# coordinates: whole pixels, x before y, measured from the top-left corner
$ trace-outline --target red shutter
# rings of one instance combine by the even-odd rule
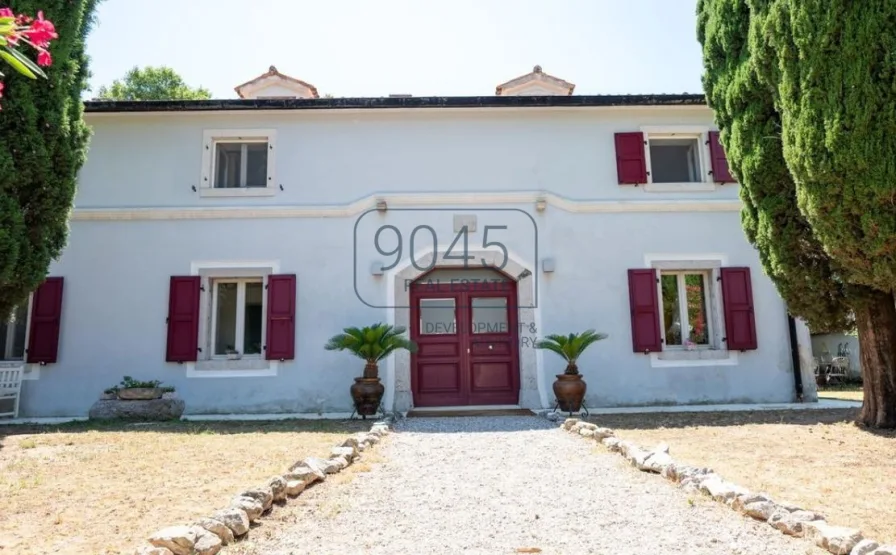
[[[757,342],[751,284],[750,269],[746,267],[721,268],[722,293],[726,331],[726,338],[728,349],[733,350],[757,350]]]
[[[271,275],[268,279],[268,303],[267,307],[266,354],[266,360],[286,360],[295,358],[295,325],[296,303],[296,275],[291,274],[287,275]]]
[[[658,352],[662,350],[662,343],[659,324],[659,310],[657,290],[657,280],[656,269],[629,269],[628,274],[630,298],[633,351],[639,353]]]
[[[55,363],[57,359],[61,318],[62,301],[64,278],[60,277],[48,277],[37,289],[33,294],[32,301],[27,358],[27,363]]]
[[[724,149],[720,141],[720,133],[717,131],[711,131],[709,134],[709,141],[712,173],[714,182],[719,183],[735,183],[736,181],[730,173],[728,163]]]
[[[615,143],[618,184],[646,184],[647,177],[644,138],[641,132],[615,133]]]
[[[171,276],[170,281],[167,344],[166,362],[185,362],[196,361],[198,357],[198,331],[201,281],[200,276]]]

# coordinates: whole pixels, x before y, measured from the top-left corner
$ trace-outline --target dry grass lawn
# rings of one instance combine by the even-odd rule
[[[593,421],[616,430],[619,438],[632,440],[647,448],[661,442],[669,443],[671,456],[678,461],[697,466],[708,466],[727,479],[757,492],[768,492],[773,499],[820,511],[833,524],[861,528],[865,535],[884,543],[896,543],[896,431],[868,431],[854,424],[857,409],[757,412],[625,414],[592,417]]]
[[[861,385],[846,384],[848,385],[836,386],[828,386],[823,389],[819,389],[818,394],[819,398],[835,399],[857,401],[863,401],[863,390]]]
[[[58,426],[0,426],[0,553],[23,555],[56,553],[101,555],[129,553],[151,533],[164,526],[182,524],[227,506],[232,495],[284,472],[291,464],[308,456],[328,456],[330,448],[348,434],[369,429],[370,421],[290,421],[270,422],[177,422],[153,424],[111,424],[77,423]]]

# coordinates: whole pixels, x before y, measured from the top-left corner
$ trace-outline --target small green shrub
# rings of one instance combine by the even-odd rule
[[[162,382],[159,380],[142,381],[136,380],[130,376],[124,376],[123,380],[118,384],[103,391],[107,394],[116,394],[120,389],[141,388],[156,388],[160,386]],[[170,393],[175,391],[175,386],[165,386],[161,387],[162,393]]]

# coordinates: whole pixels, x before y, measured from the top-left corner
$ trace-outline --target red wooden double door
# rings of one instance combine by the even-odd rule
[[[519,402],[519,362],[516,283],[511,280],[498,283],[440,284],[416,283],[411,286],[411,337],[418,345],[418,352],[412,356],[411,380],[415,407],[514,404]]]

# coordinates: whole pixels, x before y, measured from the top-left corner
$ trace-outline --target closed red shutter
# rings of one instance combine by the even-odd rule
[[[187,362],[196,361],[198,357],[198,332],[201,280],[200,276],[171,276],[170,281],[166,362]]]
[[[659,307],[658,303],[656,270],[652,269],[628,269],[633,347],[633,351],[639,353],[658,352],[662,350],[662,342],[659,324]]]
[[[711,131],[709,134],[709,141],[711,162],[711,166],[713,177],[713,181],[717,183],[734,183],[736,181],[730,173],[726,155],[723,147],[720,141],[720,133],[717,131]]]
[[[646,184],[647,178],[644,137],[642,132],[615,133],[615,143],[618,184]]]
[[[266,342],[266,360],[286,360],[295,358],[295,325],[296,303],[296,275],[291,274],[287,275],[271,275],[268,279],[268,296]]]
[[[57,359],[60,329],[64,277],[48,277],[37,289],[33,294],[30,321],[29,338],[26,359],[28,363],[55,363]]]
[[[757,350],[757,341],[751,283],[750,269],[746,267],[728,267],[721,269],[722,293],[726,331],[726,341],[729,350]]]

